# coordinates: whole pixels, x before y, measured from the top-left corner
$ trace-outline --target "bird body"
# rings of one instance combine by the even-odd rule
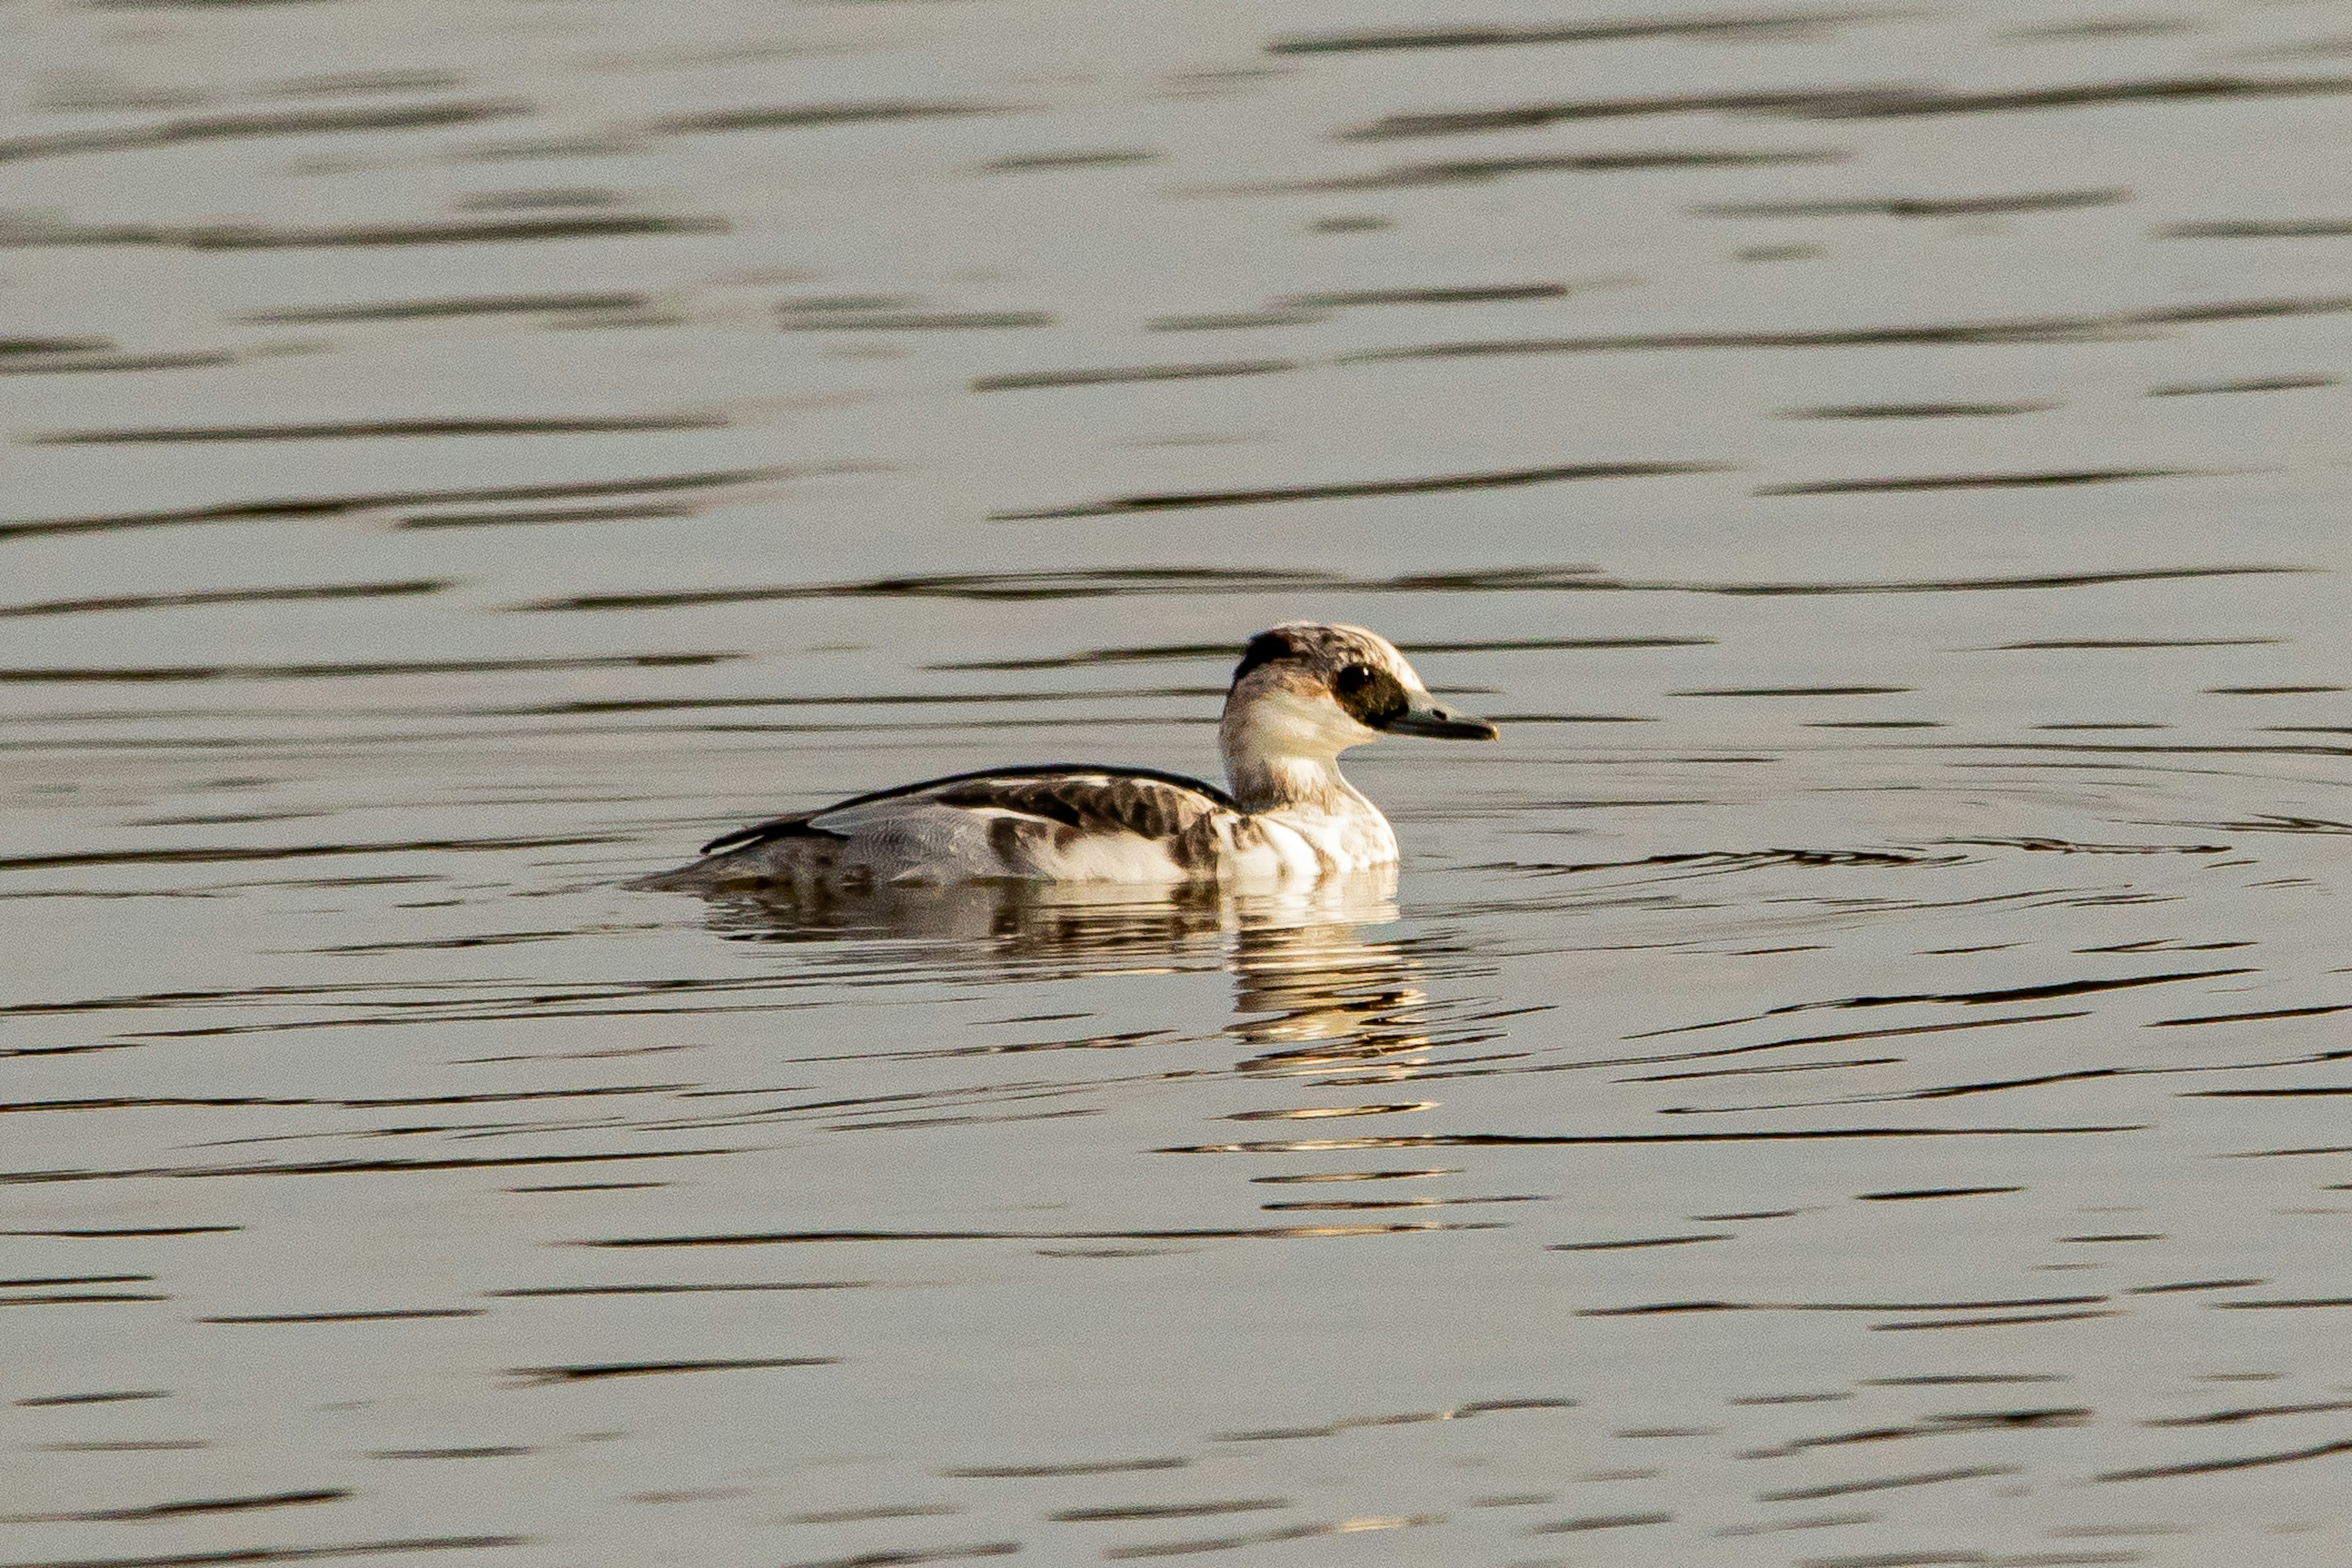
[[[874,793],[734,831],[707,844],[703,859],[639,885],[659,888],[710,888],[753,883],[823,889],[989,880],[1155,884],[1316,879],[1394,865],[1400,851],[1385,816],[1338,771],[1339,752],[1391,732],[1492,740],[1495,726],[1439,707],[1397,649],[1361,627],[1292,622],[1253,637],[1236,670],[1219,728],[1231,791],[1183,775],[1139,768],[1075,764],[991,768]]]

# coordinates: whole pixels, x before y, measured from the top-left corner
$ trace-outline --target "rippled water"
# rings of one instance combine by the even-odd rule
[[[1226,1552],[1238,1563],[2336,1563],[2352,1549],[2347,947],[2347,363],[2352,363],[2352,34],[2332,5],[1692,9],[1232,6],[25,3],[8,8],[0,237],[9,485],[0,532],[0,1357],[6,1567],[276,1562],[902,1563],[1015,1553],[1047,1563]],[[1354,765],[1407,845],[1401,877],[1286,898],[931,893],[805,920],[620,887],[736,822],[932,772],[1093,756],[1198,772],[1239,640],[1298,615],[1368,622],[1507,729],[1501,747],[1384,746]]]

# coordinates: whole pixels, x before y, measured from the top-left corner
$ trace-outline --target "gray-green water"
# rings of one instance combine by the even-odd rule
[[[2352,353],[2352,34],[2333,5],[1706,8],[644,4],[17,4],[0,7],[0,395],[10,431],[0,562],[0,1563],[32,1564],[1091,1562],[1203,1552],[1265,1563],[2336,1563],[2352,1542],[2347,846],[2352,843],[2345,376]],[[1370,623],[1507,730],[1501,747],[1381,746],[1352,767],[1406,842],[1401,877],[1295,899],[924,897],[826,929],[619,886],[738,821],[923,774],[1026,759],[1209,768],[1222,680],[1247,632],[1299,615]]]

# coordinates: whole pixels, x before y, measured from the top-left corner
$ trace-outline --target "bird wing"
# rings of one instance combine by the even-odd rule
[[[1150,769],[1076,765],[982,770],[856,796],[814,811],[790,815],[733,831],[705,845],[704,853],[738,849],[794,837],[845,837],[910,810],[942,807],[1024,817],[1092,836],[1124,833],[1160,844],[1178,840],[1207,816],[1240,809],[1225,792],[1206,782]]]

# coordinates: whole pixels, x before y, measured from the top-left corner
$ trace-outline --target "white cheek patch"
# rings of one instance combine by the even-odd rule
[[[1245,713],[1244,738],[1251,751],[1265,757],[1330,758],[1341,751],[1379,738],[1379,732],[1359,722],[1329,698],[1307,698],[1289,691],[1276,690],[1251,701]]]

